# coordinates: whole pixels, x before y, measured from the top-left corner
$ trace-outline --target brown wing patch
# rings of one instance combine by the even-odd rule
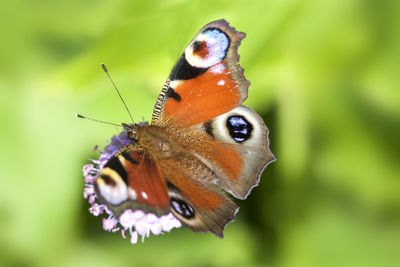
[[[214,141],[210,138],[208,138],[207,143],[193,149],[194,152],[199,155],[206,161],[211,163],[220,169],[226,178],[227,178],[233,182],[238,180],[239,177],[243,170],[243,161],[240,154],[237,150],[234,145]]]

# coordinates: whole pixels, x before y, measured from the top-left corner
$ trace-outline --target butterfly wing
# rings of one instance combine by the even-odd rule
[[[233,28],[224,20],[219,20],[206,25],[197,34],[187,47],[175,66],[160,94],[156,103],[153,113],[152,124],[161,126],[172,125],[181,128],[186,128],[207,121],[231,110],[240,104],[247,98],[249,82],[245,78],[243,74],[243,70],[238,63],[239,57],[237,50],[241,40],[245,37],[244,33],[238,32]]]
[[[193,149],[193,154],[209,167],[212,171],[218,175],[219,179],[213,181],[220,186],[235,197],[241,199],[245,199],[248,195],[253,187],[257,185],[261,174],[264,168],[275,159],[269,148],[268,130],[260,116],[253,109],[241,105],[234,109],[211,120],[202,124],[197,129],[207,134],[208,138],[206,144],[199,148]]]
[[[188,155],[183,157],[191,163],[187,163],[193,166],[197,166],[200,170],[195,173],[190,173],[190,168],[185,167],[184,161],[179,160],[179,156],[173,159],[161,161],[160,163],[168,181],[168,190],[171,203],[171,210],[175,216],[185,225],[195,231],[212,232],[219,237],[223,238],[223,231],[227,223],[233,221],[235,215],[239,208],[233,201],[228,198],[224,192],[215,185],[206,183],[201,179],[197,180],[192,178],[195,176],[200,176],[204,175],[204,179],[212,178],[213,174],[205,170],[200,162],[196,164],[192,164],[195,159]]]
[[[160,167],[156,161],[144,150],[135,148],[127,151],[121,151],[114,155],[101,170],[95,182],[95,186],[96,194],[101,202],[107,205],[107,206],[117,218],[127,209],[137,210],[138,209],[160,215],[169,213],[170,203],[166,183]]]

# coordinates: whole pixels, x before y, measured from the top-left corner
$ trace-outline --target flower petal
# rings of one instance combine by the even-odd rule
[[[126,228],[130,228],[134,226],[136,222],[135,217],[132,215],[134,214],[131,209],[124,211],[121,216],[120,215],[119,221],[122,226]]]
[[[136,244],[138,240],[138,234],[135,230],[131,235],[130,243],[132,244]]]

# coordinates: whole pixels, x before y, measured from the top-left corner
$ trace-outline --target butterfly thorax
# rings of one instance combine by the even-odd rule
[[[149,152],[157,158],[162,159],[171,157],[175,154],[178,149],[177,141],[174,137],[170,135],[166,128],[161,127],[152,125],[144,125],[138,127],[135,138],[140,146],[145,150]]]
[[[132,143],[126,146],[121,148],[117,155],[125,151],[134,150],[141,150],[151,154],[156,158],[161,159],[165,159],[177,156],[177,154],[183,153],[187,154],[190,150],[189,147],[206,145],[208,137],[203,133],[189,129],[178,129],[174,128],[170,125],[167,127],[157,125],[139,124],[130,124],[132,125],[123,124],[127,137],[132,140]]]

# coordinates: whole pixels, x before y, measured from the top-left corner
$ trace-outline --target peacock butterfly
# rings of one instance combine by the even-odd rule
[[[189,44],[177,62],[158,97],[153,111],[151,124],[122,124],[129,140],[128,144],[119,149],[107,162],[99,172],[94,182],[94,189],[97,197],[118,219],[126,210],[138,210],[162,216],[171,212],[184,225],[195,231],[211,232],[222,238],[225,225],[233,220],[239,207],[226,195],[225,191],[238,199],[245,199],[253,187],[257,185],[263,169],[276,158],[269,150],[268,130],[260,116],[251,108],[241,105],[248,95],[249,82],[245,78],[239,62],[238,47],[245,34],[237,31],[224,20],[219,20],[210,23],[203,27]]]

